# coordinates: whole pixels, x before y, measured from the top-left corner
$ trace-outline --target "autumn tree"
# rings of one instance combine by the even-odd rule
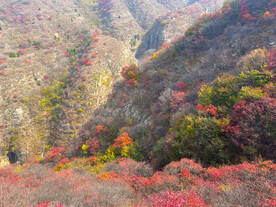
[[[276,129],[275,127],[276,123],[276,98],[265,98],[265,99],[250,101],[251,102],[242,101],[238,102],[234,107],[230,124],[225,128],[227,140],[231,141],[233,144],[241,149],[245,155],[252,156],[256,156],[260,153],[264,157],[271,159],[275,159],[276,155],[275,153],[276,151],[275,145]]]

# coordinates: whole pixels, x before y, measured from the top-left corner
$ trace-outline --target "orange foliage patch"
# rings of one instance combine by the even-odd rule
[[[200,104],[198,104],[197,107],[198,112],[205,115],[209,114],[209,115],[217,117],[219,116],[217,107],[215,107],[211,104],[206,106],[204,106]]]
[[[93,62],[89,61],[85,64],[88,66],[92,65],[92,63]]]
[[[103,126],[99,125],[97,127],[96,125],[95,132],[96,134],[100,134],[104,129]]]
[[[98,54],[96,53],[92,53],[92,57],[95,58],[96,58]]]
[[[97,175],[97,177],[98,180],[109,180],[113,179],[118,178],[118,174],[117,174],[113,172],[104,172]]]
[[[124,148],[129,145],[133,143],[132,139],[128,136],[128,133],[124,132],[121,136],[116,139],[115,140],[115,144],[114,142],[113,147],[119,147]]]

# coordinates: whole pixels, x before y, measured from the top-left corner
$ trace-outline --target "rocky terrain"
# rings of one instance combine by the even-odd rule
[[[200,1],[184,6],[177,10],[173,10],[167,14],[157,19],[154,24],[149,30],[143,37],[142,41],[136,53],[136,57],[139,59],[144,56],[153,55],[154,52],[163,46],[164,47],[169,44],[175,40],[179,37],[183,36],[185,32],[189,27],[192,24],[201,16],[205,14],[206,15],[212,13],[221,8],[224,2],[223,0],[215,1]],[[179,2],[175,1],[176,5],[179,5]],[[170,3],[165,5],[171,5]]]
[[[8,150],[15,150],[24,159],[35,154],[43,154],[53,144],[67,146],[78,131],[82,124],[86,122],[96,109],[107,101],[108,94],[112,92],[114,83],[121,80],[120,72],[122,67],[136,62],[133,53],[141,42],[140,56],[149,49],[156,49],[164,42],[180,35],[199,16],[206,11],[207,3],[193,2],[183,4],[180,11],[174,11],[174,6],[169,7],[158,1],[129,1],[125,0],[103,1],[30,1],[16,0],[7,2],[3,0],[0,15],[0,24],[1,28],[0,35],[0,91],[0,118],[1,152],[3,157]],[[221,3],[215,3],[211,1],[212,9],[221,7]],[[150,34],[152,42],[143,47]],[[191,6],[185,11],[187,5]],[[188,15],[187,10],[191,11]],[[148,30],[148,33],[142,38]]]
[[[47,115],[50,109],[45,109],[43,103],[54,97],[45,97],[45,90],[57,87],[63,83],[71,81],[71,88],[66,92],[67,96],[62,95],[67,108],[67,112],[77,116],[82,116],[81,121],[77,121],[76,125],[68,127],[63,126],[62,133],[67,134],[73,134],[85,118],[89,116],[89,112],[84,109],[89,105],[90,111],[106,101],[106,97],[111,90],[112,83],[117,80],[122,66],[136,62],[128,46],[128,45],[121,41],[96,31],[96,26],[86,18],[84,9],[78,4],[74,2],[38,1],[31,2],[23,1],[11,1],[1,8],[1,32],[0,36],[1,53],[0,57],[1,61],[0,86],[1,92],[0,96],[1,122],[1,154],[5,153],[8,148],[16,149],[25,154],[42,152],[50,132],[48,124],[42,121],[48,119]],[[85,58],[82,63],[77,63],[81,58]],[[82,109],[84,113],[78,113],[77,109]],[[97,35],[97,38],[92,39],[93,34]],[[76,98],[78,102],[75,106]]]

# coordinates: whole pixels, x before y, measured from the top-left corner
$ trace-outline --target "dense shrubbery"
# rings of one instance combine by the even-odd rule
[[[130,85],[129,80],[137,80],[134,87],[125,87],[120,95],[123,102],[128,101],[132,93],[136,95],[133,102],[134,106],[153,114],[154,118],[148,129],[144,128],[131,118],[122,122],[118,120],[114,120],[103,125],[101,133],[91,133],[91,128],[83,131],[81,137],[84,141],[84,145],[80,144],[83,154],[87,157],[95,156],[92,165],[108,162],[119,157],[130,157],[137,160],[149,160],[155,167],[160,168],[172,161],[178,160],[185,157],[194,159],[206,166],[212,165],[216,166],[225,163],[236,163],[242,160],[253,160],[260,156],[264,158],[275,159],[273,140],[275,132],[271,126],[274,122],[275,101],[274,60],[270,57],[274,50],[268,52],[264,49],[257,49],[244,56],[238,63],[232,75],[225,73],[218,77],[211,83],[207,84],[203,83],[198,83],[198,101],[191,102],[191,96],[197,96],[191,93],[191,86],[178,79],[166,88],[166,78],[170,78],[170,74],[160,74],[149,71],[140,74],[136,65],[124,67],[121,74],[127,80],[126,85]],[[240,103],[245,104],[237,110]]]
[[[173,127],[173,133],[171,138],[167,141],[171,148],[168,153],[169,157],[171,157],[171,160],[178,160],[183,157],[193,158],[206,164],[226,163],[228,159],[227,154],[225,151],[225,143],[220,137],[223,132],[222,128],[228,124],[228,120],[219,120],[215,118],[205,117],[186,116],[177,121],[177,122]]]
[[[269,161],[250,164],[246,163],[237,165],[205,168],[192,160],[184,159],[178,162],[173,162],[165,167],[163,171],[154,172],[149,166],[144,163],[126,159],[118,159],[107,164],[103,167],[99,167],[99,172],[88,173],[84,166],[79,165],[79,170],[63,170],[58,173],[53,172],[50,168],[34,163],[22,166],[17,168],[17,173],[15,170],[16,166],[0,169],[0,205],[7,206],[64,206],[158,206],[185,206],[189,207],[202,206],[273,206],[275,202],[275,185],[273,185],[276,165]],[[82,168],[83,172],[79,172]]]
[[[237,103],[234,107],[233,113],[231,118],[231,122],[226,128],[226,137],[230,140],[245,153],[245,155],[254,155],[256,156],[258,152],[264,157],[274,159],[276,156],[275,151],[276,153],[275,143],[276,131],[275,127],[276,121],[276,102],[275,98],[265,98],[260,100],[246,101],[242,101]]]
[[[123,68],[121,74],[126,80],[114,87],[120,89],[101,110],[95,112],[95,120],[87,123],[79,133],[76,142],[72,142],[71,151],[60,146],[49,147],[44,158],[38,157],[17,168],[18,174],[12,168],[0,169],[0,205],[37,206],[63,205],[68,206],[174,206],[178,204],[182,206],[275,206],[275,164],[269,161],[250,164],[242,161],[269,159],[275,160],[276,155],[275,142],[276,133],[275,128],[276,121],[275,50],[257,49],[236,60],[237,64],[230,74],[225,73],[216,78],[216,74],[212,75],[209,81],[201,80],[201,76],[216,71],[209,67],[195,71],[177,67],[167,70],[158,65],[156,71],[150,69],[140,70],[135,64]],[[201,48],[200,42],[207,42],[225,31],[224,29],[231,24],[245,25],[266,22],[274,15],[268,0],[259,0],[268,7],[261,10],[259,1],[254,5],[248,0],[241,1],[229,1],[219,13],[202,17],[198,23],[187,31],[184,46]],[[58,110],[66,97],[64,84],[57,84],[53,82],[52,87],[45,88],[40,106],[48,113]],[[195,57],[198,50],[192,52],[190,56],[180,46],[177,56],[170,57],[177,62],[179,58],[187,59],[187,64],[195,65],[199,58]],[[78,61],[72,58],[76,51],[72,49],[63,53],[79,66],[92,64],[87,54],[82,55]],[[113,6],[110,1],[100,1],[102,14],[109,13]],[[158,64],[160,54],[154,58],[153,64]],[[180,78],[178,71],[188,72]],[[90,41],[82,39],[88,47]],[[97,58],[97,53],[93,53],[91,58]],[[92,41],[99,41],[94,34]],[[82,114],[82,109],[78,108],[78,115]],[[229,166],[225,163],[230,164],[242,163],[242,164]],[[49,170],[45,165],[55,167]],[[51,77],[44,75],[45,81]],[[255,11],[262,12],[258,16]],[[168,51],[174,48],[169,46]],[[60,136],[55,132],[55,137]]]
[[[247,55],[242,58],[241,59],[238,65],[239,69],[242,71],[251,71],[255,70],[260,71],[265,64],[267,63],[267,50],[265,49],[257,49],[252,51]]]
[[[153,196],[149,196],[148,198],[144,200],[142,204],[137,206],[159,207],[162,206],[162,207],[181,206],[185,206],[202,207],[207,206],[207,205],[197,193],[193,191],[185,193],[166,192],[162,192]]]
[[[137,65],[133,64],[132,65],[123,67],[122,70],[121,74],[122,76],[123,77],[129,80],[129,79],[133,79],[137,80],[139,76],[139,70]]]
[[[231,108],[235,103],[239,92],[238,77],[225,74],[222,76],[217,78],[214,82],[212,86],[208,87],[206,85],[202,86],[201,90],[199,94],[199,103],[203,105],[207,105],[211,104],[214,106],[223,106],[229,108]]]
[[[151,162],[160,167],[171,161],[180,159],[184,157],[192,158],[206,165],[218,165],[224,163],[234,163],[244,159],[253,160],[260,156],[269,159],[275,159],[275,143],[275,129],[271,126],[275,125],[275,80],[274,69],[268,69],[269,62],[273,62],[270,57],[272,53],[262,49],[257,49],[242,58],[237,67],[238,75],[223,74],[209,85],[203,84],[198,93],[198,99],[197,112],[196,114],[188,100],[189,92],[185,83],[184,91],[172,91],[170,96],[165,93],[159,99],[163,101],[153,109],[159,106],[158,113],[166,113],[170,112],[174,114],[170,120],[171,124],[170,132],[164,135],[164,138],[158,140],[153,149],[151,156]],[[164,105],[169,103],[172,110],[169,111]]]
[[[253,71],[242,73],[241,72],[239,79],[240,77],[241,84],[240,82],[241,86],[245,85],[243,86],[249,85],[253,87],[263,87],[267,84],[273,81],[273,72],[269,71],[263,71],[261,72],[257,70],[253,70]]]

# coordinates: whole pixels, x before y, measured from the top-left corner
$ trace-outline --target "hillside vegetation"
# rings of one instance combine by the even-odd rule
[[[117,0],[46,2],[42,0],[38,2],[12,1],[4,7],[0,21],[1,30],[0,79],[0,140],[2,156],[0,162],[0,206],[135,206],[145,207],[177,206],[196,207],[211,206],[226,207],[231,206],[276,207],[276,164],[276,86],[275,80],[276,58],[275,37],[276,20],[276,0],[229,0],[225,2],[217,0],[203,1],[153,0]],[[13,163],[11,156],[20,160],[8,166],[6,153],[10,153],[9,162]],[[22,31],[19,37],[10,34],[18,34],[17,30]],[[37,31],[42,29],[46,34]]]
[[[78,154],[83,153],[81,147],[91,141],[92,137],[98,137],[99,143],[98,150],[103,153],[112,145],[114,140],[124,132],[128,133],[133,140],[129,154],[139,160],[149,160],[159,168],[172,161],[178,160],[183,157],[193,158],[205,165],[219,165],[225,163],[235,163],[245,160],[253,160],[260,156],[269,159],[275,159],[275,96],[275,81],[274,76],[275,65],[274,32],[275,24],[273,10],[275,4],[265,0],[259,4],[254,4],[235,1],[225,3],[223,9],[212,15],[204,15],[196,24],[186,31],[186,37],[180,38],[140,64],[139,68],[134,65],[127,66],[122,69],[122,76],[126,78],[124,82],[116,84],[108,102],[96,112],[91,120],[85,124],[75,140],[73,152]],[[96,136],[94,129],[99,125],[103,127],[103,132],[100,136]]]
[[[10,151],[14,151],[22,162],[31,157],[38,154],[44,155],[50,148],[56,145],[63,147],[68,147],[74,137],[81,127],[92,115],[99,106],[106,103],[108,94],[112,93],[114,84],[122,79],[120,73],[123,66],[136,63],[132,49],[138,45],[146,28],[150,28],[159,15],[165,15],[168,11],[160,3],[152,4],[148,2],[138,2],[122,1],[121,3],[109,1],[68,1],[64,2],[48,1],[24,1],[14,0],[7,3],[3,2],[1,10],[0,24],[1,28],[0,35],[0,91],[0,148],[1,160],[7,160],[5,154]],[[153,17],[147,17],[149,10],[156,9]],[[142,33],[134,33],[130,38],[129,33],[140,29]],[[133,27],[125,20],[133,18]],[[119,25],[115,27],[108,26],[112,21]],[[111,15],[122,16],[112,20]],[[143,14],[148,19],[141,20]],[[138,3],[140,9],[136,10]],[[129,27],[129,32],[124,28]],[[146,25],[143,29],[140,25]]]

